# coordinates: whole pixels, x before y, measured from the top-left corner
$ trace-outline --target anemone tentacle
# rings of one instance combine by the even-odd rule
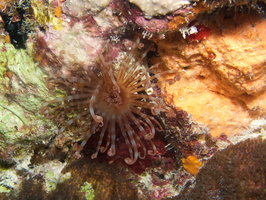
[[[123,140],[128,149],[128,156],[123,160],[129,165],[134,164],[138,158],[143,159],[148,155],[152,155],[156,154],[156,147],[152,140],[157,132],[162,130],[162,125],[153,117],[161,112],[171,113],[171,109],[161,104],[155,93],[147,94],[146,89],[157,87],[160,83],[170,81],[174,82],[178,78],[171,78],[177,73],[173,70],[170,70],[158,73],[153,72],[159,65],[154,65],[150,68],[143,67],[142,64],[150,48],[145,51],[137,60],[134,60],[133,53],[141,46],[138,40],[133,46],[129,55],[124,57],[119,63],[114,64],[111,58],[107,56],[99,55],[99,61],[100,69],[97,73],[92,69],[88,67],[83,69],[80,73],[76,72],[72,74],[56,74],[53,80],[56,86],[66,88],[67,96],[59,98],[44,104],[43,114],[54,117],[56,120],[61,121],[68,118],[59,131],[59,136],[62,137],[64,131],[79,121],[83,121],[82,126],[78,130],[83,133],[84,137],[78,149],[74,155],[78,158],[82,150],[93,134],[98,135],[97,148],[91,156],[93,158],[97,158],[98,154],[106,152],[108,156],[114,156],[117,152],[117,140]],[[170,74],[170,78],[164,78]]]

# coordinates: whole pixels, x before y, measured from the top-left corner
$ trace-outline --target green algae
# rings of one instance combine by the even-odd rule
[[[49,192],[50,192],[56,189],[58,184],[63,182],[65,181],[71,177],[71,174],[70,173],[62,174],[60,173],[56,173],[52,171],[48,171],[45,175],[45,181],[46,191]]]
[[[7,193],[11,190],[7,188],[7,187],[0,185],[0,193]]]
[[[93,200],[95,196],[94,195],[94,190],[91,183],[85,182],[84,183],[81,187],[80,192],[84,194],[85,194],[85,196],[86,200]]]
[[[53,98],[49,93],[45,83],[45,75],[33,59],[31,54],[32,50],[30,44],[27,50],[17,50],[12,45],[1,43],[0,46],[1,51],[0,56],[1,63],[0,64],[0,130],[2,143],[0,145],[9,144],[16,144],[21,141],[29,141],[47,138],[52,135],[55,128],[52,123],[39,113],[42,103],[47,99]],[[44,126],[48,126],[47,125],[53,128],[44,130]],[[5,75],[9,71],[9,76]]]
[[[0,45],[0,121],[0,166],[1,170],[0,175],[0,194],[6,193],[14,196],[19,192],[21,180],[23,180],[23,175],[16,173],[22,171],[32,174],[40,174],[45,172],[44,177],[48,179],[45,181],[46,191],[50,191],[56,188],[57,184],[65,180],[70,175],[55,174],[50,162],[49,166],[44,165],[34,166],[34,170],[30,169],[31,164],[31,160],[35,148],[39,145],[43,145],[48,144],[49,140],[58,129],[53,123],[40,113],[43,102],[54,98],[53,94],[50,94],[45,81],[45,74],[34,60],[32,54],[33,52],[32,43],[27,43],[27,50],[20,49],[20,50],[15,49],[11,44],[5,44],[3,41]]]

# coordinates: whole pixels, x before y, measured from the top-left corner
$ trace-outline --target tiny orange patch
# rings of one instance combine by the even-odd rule
[[[6,35],[5,38],[5,42],[7,43],[11,43],[11,40],[9,35]]]
[[[62,15],[62,11],[60,6],[58,6],[54,9],[54,13],[56,17],[61,17]]]
[[[8,70],[4,73],[4,76],[10,79],[13,77],[13,72]]]
[[[35,55],[34,57],[37,62],[38,60],[38,62],[42,60],[43,58],[43,56],[41,55]]]
[[[202,162],[200,161],[199,160],[197,157],[193,156],[189,156],[186,158],[182,159],[182,163],[184,168],[190,173],[194,175],[196,175],[199,171],[199,167],[203,166],[202,165]]]
[[[0,8],[2,11],[5,7],[5,3],[4,2],[0,2]]]

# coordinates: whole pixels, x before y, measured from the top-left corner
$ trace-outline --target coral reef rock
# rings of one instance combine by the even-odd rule
[[[223,133],[228,134],[236,133],[243,130],[254,118],[264,116],[266,111],[265,96],[266,80],[265,82],[266,61],[265,57],[266,51],[266,47],[265,30],[266,22],[265,18],[256,12],[251,11],[247,14],[226,12],[215,17],[211,17],[207,15],[202,16],[202,20],[195,21],[188,26],[187,31],[181,30],[182,36],[176,33],[167,35],[165,40],[161,40],[157,41],[159,57],[155,58],[155,62],[164,62],[166,68],[173,68],[179,70],[181,79],[178,83],[167,87],[168,101],[192,114],[196,120],[210,126],[212,135],[217,136]],[[194,28],[195,32],[189,32]]]
[[[174,2],[171,0],[159,1],[161,0],[145,0],[147,1],[139,0],[129,0],[130,2],[135,4],[136,5],[141,8],[141,10],[145,13],[146,17],[150,17],[160,15],[165,15],[178,9],[186,5],[188,5],[190,4],[189,0],[175,0]]]
[[[259,138],[255,139],[249,139],[243,142],[230,146],[226,149],[216,153],[200,171],[196,179],[196,186],[181,198],[177,199],[187,200],[198,199],[198,200],[213,199],[241,199],[246,200],[259,199],[261,200],[265,198],[266,194],[265,184],[266,180],[265,173],[266,175],[266,168],[265,164],[266,160],[266,141]]]

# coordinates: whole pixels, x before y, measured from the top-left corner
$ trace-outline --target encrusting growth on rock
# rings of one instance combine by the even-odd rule
[[[136,60],[133,57],[133,53],[142,45],[138,40],[133,46],[130,53],[126,56],[114,63],[108,55],[103,54],[99,56],[99,63],[100,67],[96,69],[89,68],[70,75],[61,74],[57,73],[50,81],[58,86],[62,86],[67,92],[67,96],[50,101],[43,105],[43,113],[53,119],[55,119],[61,123],[63,119],[67,118],[66,123],[62,123],[62,127],[59,131],[58,138],[62,137],[65,130],[70,126],[78,122],[82,121],[78,132],[83,134],[83,140],[75,153],[75,157],[80,157],[80,153],[83,148],[92,135],[96,134],[98,138],[98,142],[95,153],[91,157],[96,159],[99,152],[103,153],[107,152],[108,156],[114,156],[116,153],[116,142],[123,140],[128,148],[129,156],[124,159],[126,163],[130,165],[135,163],[138,158],[144,159],[147,154],[152,155],[156,154],[156,147],[152,141],[156,131],[163,130],[160,124],[154,116],[164,111],[169,116],[174,115],[173,111],[162,104],[153,91],[149,94],[145,91],[157,87],[159,83],[165,82],[174,83],[177,78],[172,76],[176,75],[176,70],[170,70],[154,74],[153,69],[157,68],[158,64],[147,69],[141,65],[149,49]]]

